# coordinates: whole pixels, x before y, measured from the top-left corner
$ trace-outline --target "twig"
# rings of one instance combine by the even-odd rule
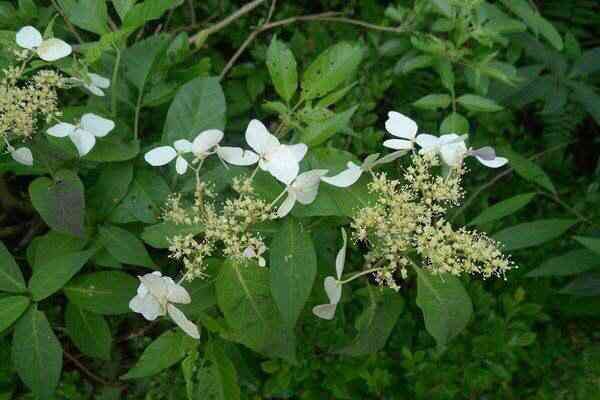
[[[52,0],[52,5],[53,5],[64,20],[67,27],[72,34],[76,37],[77,41],[81,44],[85,43],[84,42],[82,38],[66,16],[64,12],[60,6],[56,3],[56,0]]]
[[[188,5],[190,16],[191,25],[196,25],[197,21],[197,18],[195,10],[194,1],[195,0],[188,0]],[[174,8],[171,9],[174,10]]]
[[[255,0],[242,7],[237,11],[224,19],[208,28],[205,29],[190,37],[189,42],[194,44],[204,37],[206,37],[224,28],[237,19],[248,13],[266,1],[267,0]]]
[[[65,350],[63,350],[63,353],[67,359],[73,363],[77,368],[90,378],[97,383],[107,386],[119,388],[125,387],[122,385],[110,382],[93,373],[75,357]]]
[[[504,177],[510,174],[514,170],[511,166],[496,176],[487,183],[483,185],[473,193],[457,211],[452,215],[451,221],[453,221],[467,209],[471,204],[482,192],[486,190],[492,186]],[[548,154],[567,146],[572,142],[565,142],[544,151],[537,153],[527,159],[534,160]]]

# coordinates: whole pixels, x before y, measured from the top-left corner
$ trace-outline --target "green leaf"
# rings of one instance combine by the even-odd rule
[[[28,260],[33,271],[34,275],[40,267],[49,263],[54,259],[78,252],[83,249],[86,243],[86,240],[53,231],[50,231],[46,234],[35,238],[32,242],[32,247],[31,254],[28,253]]]
[[[156,35],[136,43],[123,52],[123,66],[126,72],[127,79],[137,88],[139,92],[143,92],[147,81],[154,66],[157,62],[160,56],[165,53],[169,43],[169,39],[167,35]]]
[[[70,301],[76,305],[86,310],[96,313],[106,315],[116,315],[130,312],[129,305],[129,301],[135,296],[139,281],[128,274],[117,271],[100,271],[79,276],[74,279],[64,288],[64,292]]]
[[[563,255],[551,258],[543,262],[539,267],[532,270],[524,276],[531,277],[565,276],[573,275],[588,271],[600,267],[600,258],[597,253],[587,250],[574,250],[563,254]]]
[[[447,343],[464,330],[468,324],[473,312],[473,306],[469,296],[458,278],[448,274],[434,275],[420,268],[415,268],[418,276],[417,283],[417,295],[416,302],[423,313],[426,328],[436,341],[438,348],[442,349],[446,347]]]
[[[98,358],[104,360],[110,360],[110,354],[112,338],[109,326],[103,317],[80,308],[71,303],[66,306],[65,318],[66,330],[72,340],[81,352],[91,357]]]
[[[557,192],[549,176],[545,173],[543,169],[534,162],[521,156],[515,152],[503,150],[503,155],[509,159],[509,163],[516,173],[529,182],[535,183],[553,193]]]
[[[150,344],[145,350],[135,366],[120,378],[125,380],[132,379],[137,379],[154,375],[176,364],[184,358],[187,350],[193,345],[192,339],[187,337],[184,333],[177,331],[167,331]]]
[[[255,263],[248,262],[240,264],[233,260],[227,260],[222,267],[215,286],[218,304],[225,317],[227,324],[234,330],[235,340],[254,350],[265,354],[284,358],[291,361],[295,360],[295,339],[292,333],[284,328],[276,305],[271,296],[269,285],[269,274],[267,269],[258,267]]]
[[[574,238],[581,244],[594,252],[598,254],[600,254],[600,238],[586,237],[578,236]]]
[[[86,251],[74,253],[52,259],[37,268],[29,282],[29,288],[35,301],[40,301],[46,298],[62,288],[77,272],[79,272],[95,252],[95,249]]]
[[[359,208],[363,208],[371,204],[372,196],[368,191],[367,184],[369,177],[365,173],[360,180],[348,188],[340,188],[325,184],[320,184],[318,195],[314,202],[306,206],[295,206],[292,214],[297,217],[320,216],[352,216]],[[347,152],[333,148],[320,148],[309,152],[305,160],[306,166],[306,170],[315,169],[329,169],[328,175],[331,176],[336,174],[346,168],[347,161],[353,161],[359,163],[353,155]]]
[[[24,278],[18,265],[2,241],[0,243],[0,291],[15,293],[19,293],[24,292],[26,288]]]
[[[173,7],[175,7],[180,3],[173,0],[147,0],[145,1],[134,5],[133,7],[129,6],[129,10],[123,17],[123,25],[127,27],[135,28],[143,26],[146,22],[160,18],[166,11]]]
[[[398,75],[403,74],[407,74],[415,70],[420,69],[431,67],[434,62],[434,58],[429,55],[424,55],[426,54],[416,56],[410,53],[400,59],[396,64],[394,68],[394,73]]]
[[[157,223],[161,214],[163,205],[167,197],[171,192],[169,187],[162,176],[156,170],[142,169],[137,169],[129,191],[118,207],[113,212],[110,217],[110,222],[120,223],[124,223],[140,221],[149,224],[153,224]]]
[[[358,333],[351,343],[338,351],[339,353],[354,356],[361,356],[374,353],[382,349],[385,345],[400,315],[404,309],[404,299],[397,293],[387,289],[384,293],[375,293],[375,289],[369,288],[370,297],[369,302],[360,316],[358,317],[357,324]]]
[[[586,51],[574,62],[571,72],[571,76],[576,77],[590,75],[599,71],[600,69],[600,47],[596,47]]]
[[[587,297],[600,295],[600,273],[587,273],[579,276],[562,289],[561,289],[559,293],[577,296]]]
[[[201,77],[188,82],[179,89],[168,111],[163,132],[163,141],[171,143],[178,139],[184,139],[193,140],[199,132],[209,129],[217,129],[224,130],[225,126],[226,108],[225,97],[218,78],[210,77]]]
[[[453,112],[445,118],[442,122],[440,126],[440,133],[443,134],[455,133],[458,134],[469,134],[470,129],[468,120],[463,116],[459,113]]]
[[[203,227],[199,224],[189,225],[174,224],[173,222],[162,222],[155,225],[145,227],[141,235],[142,240],[154,248],[163,249],[170,247],[169,239],[179,235],[184,236],[190,234],[195,236],[203,231]]]
[[[14,366],[20,378],[31,390],[38,400],[49,400],[54,398],[53,394],[58,384],[62,368],[62,349],[60,343],[53,332],[48,321],[43,313],[33,307],[15,324],[12,347],[12,358]]]
[[[274,36],[267,51],[266,62],[272,80],[276,91],[288,104],[296,91],[298,83],[297,64],[293,54],[289,48],[284,43],[280,41]]]
[[[306,70],[303,76],[302,83],[302,97],[306,100],[322,97],[336,89],[343,83],[351,79],[354,75],[363,57],[363,48],[359,45],[345,42],[341,42],[329,48],[322,53],[317,58]]]
[[[108,14],[105,0],[58,0],[69,21],[78,27],[91,32],[101,35],[108,32]]]
[[[430,94],[421,98],[413,103],[413,106],[417,107],[417,108],[433,110],[439,109],[443,109],[447,108],[451,104],[452,100],[451,96],[444,94]]]
[[[456,101],[467,109],[467,110],[475,112],[495,112],[499,111],[504,108],[491,99],[476,95],[472,94],[466,94],[461,96]]]
[[[304,130],[300,136],[300,142],[304,143],[311,147],[315,147],[325,142],[337,133],[348,129],[350,121],[358,106],[354,106],[349,109],[341,113],[339,113],[323,121],[316,122],[310,125]]]
[[[133,6],[136,2],[136,0],[112,0],[113,5],[119,16],[121,20],[122,22],[129,11],[130,11]]]
[[[227,356],[220,345],[213,341],[211,341],[207,347],[206,356],[212,363],[212,373],[213,377],[216,381],[216,399],[221,400],[240,400],[240,385],[239,387],[237,372],[233,363]]]
[[[29,192],[33,206],[40,214],[42,218],[52,229],[79,237],[84,237],[84,217],[85,211],[84,188],[82,183],[74,172],[67,170],[62,170],[55,174],[55,181],[45,177],[40,177],[34,180],[29,187]]]
[[[593,87],[580,82],[570,81],[569,85],[573,90],[573,98],[579,102],[592,117],[593,117],[597,124],[600,124],[600,96],[596,92]]]
[[[88,192],[87,201],[90,210],[94,210],[100,218],[105,218],[121,201],[126,196],[133,179],[133,164],[130,162],[122,162],[120,163],[112,163],[104,164],[98,168],[100,174],[95,184]]]
[[[523,20],[536,35],[540,34],[558,50],[562,50],[563,46],[563,42],[560,35],[551,23],[550,23],[531,7],[526,0],[501,0],[502,3],[510,10]]]
[[[23,296],[10,296],[8,297],[0,298],[0,334],[7,329],[26,311],[29,306],[30,302],[30,298]]]
[[[147,267],[150,268],[155,268],[155,264],[148,253],[143,243],[135,235],[124,229],[114,226],[107,225],[99,227],[99,234],[102,241],[108,252],[120,262],[127,264]]]
[[[534,193],[528,193],[515,196],[509,199],[500,202],[483,210],[478,216],[468,223],[468,225],[483,225],[483,224],[498,220],[515,213],[530,203],[536,194]]]
[[[290,330],[293,329],[310,295],[317,272],[317,257],[310,234],[296,218],[289,217],[284,223],[275,236],[270,246],[270,261],[269,266],[271,292],[281,314],[282,318]]]
[[[140,151],[140,141],[122,137],[120,135],[114,134],[97,141],[93,149],[89,154],[85,156],[85,160],[101,162],[117,162],[130,160],[136,157]]]
[[[508,251],[530,247],[545,243],[559,237],[577,223],[577,220],[565,219],[545,219],[532,222],[524,223],[507,228],[493,235],[492,237],[503,244],[504,249]]]

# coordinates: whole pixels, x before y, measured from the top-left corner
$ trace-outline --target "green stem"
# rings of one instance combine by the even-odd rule
[[[135,114],[134,127],[134,137],[137,141],[139,138],[139,119],[141,110],[141,106],[143,95],[143,87],[140,91],[136,104]]]
[[[112,84],[111,95],[111,109],[112,117],[115,118],[117,117],[117,88],[118,72],[120,67],[121,57],[121,51],[115,47],[116,53],[115,65],[113,70],[112,79],[111,86]]]

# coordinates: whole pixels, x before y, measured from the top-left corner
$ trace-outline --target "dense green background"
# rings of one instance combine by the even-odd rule
[[[412,282],[402,287],[393,309],[402,311],[384,348],[372,355],[358,356],[331,354],[326,349],[346,344],[356,331],[352,324],[371,294],[358,286],[334,322],[305,317],[298,333],[298,364],[267,358],[225,341],[222,347],[205,349],[208,360],[224,351],[236,369],[243,398],[358,399],[600,399],[600,255],[586,252],[575,236],[600,237],[600,100],[594,93],[600,86],[600,52],[584,53],[600,45],[600,5],[595,1],[533,1],[545,18],[554,24],[563,39],[559,47],[541,33],[539,41],[516,36],[498,50],[515,68],[537,66],[537,78],[510,89],[493,80],[486,94],[505,108],[493,113],[466,111],[475,143],[489,143],[511,158],[512,169],[490,170],[474,165],[466,183],[467,205],[454,214],[454,223],[469,223],[492,205],[518,195],[527,195],[500,220],[474,222],[483,230],[505,240],[519,269],[505,279],[463,280],[473,301],[474,314],[466,330],[451,342],[445,352],[438,352],[415,302],[416,288]],[[357,83],[335,107],[339,113],[358,106],[343,135],[338,135],[331,143],[361,157],[378,149],[387,112],[395,109],[415,118],[425,132],[436,133],[447,112],[415,106],[414,102],[429,94],[447,92],[435,67],[406,68],[413,45],[399,34],[335,21],[297,22],[258,35],[221,82],[226,96],[228,132],[241,132],[252,115],[271,121],[277,119],[262,103],[277,98],[264,58],[274,33],[291,48],[302,72],[323,50],[342,41],[360,42],[367,49],[356,75]],[[118,380],[133,365],[147,346],[164,331],[161,324],[148,326],[142,320],[118,315],[97,324],[112,331],[113,345],[94,343],[95,357],[81,353],[64,326],[65,296],[59,295],[42,304],[65,350],[64,369],[56,399],[184,399],[187,387],[179,365],[152,377],[135,380]],[[212,36],[197,50],[171,44],[165,56],[169,67],[154,69],[147,80],[154,85],[141,110],[139,131],[143,147],[158,139],[176,88],[198,76],[218,76],[237,49],[268,18],[268,2]],[[27,243],[47,230],[27,200],[28,176],[15,175],[14,165],[0,163],[0,238],[20,262],[24,262]],[[279,0],[271,20],[338,10],[349,18],[383,26],[395,26],[393,5],[410,7],[413,2],[309,0],[305,1]],[[138,34],[140,38],[159,32],[191,35],[238,10],[245,1],[189,1],[147,24]],[[0,2],[0,28],[13,31],[24,24],[46,25],[53,11],[48,1]],[[10,355],[11,336],[0,337],[0,399],[32,398],[15,374]],[[318,254],[334,255],[335,220],[313,230]],[[94,61],[93,50],[86,53],[98,70],[110,76],[111,52],[99,45],[98,52],[108,52]],[[92,20],[75,20],[85,41],[99,40]],[[75,39],[59,16],[54,33],[75,43]],[[146,82],[137,69],[129,81],[129,90],[143,89]],[[220,329],[215,321],[205,319],[203,335],[217,335]],[[208,372],[196,378],[207,392],[216,378]],[[471,92],[468,81],[457,77],[457,95]],[[572,67],[584,71],[572,86],[566,79]],[[136,50],[160,52],[161,38]],[[84,183],[94,182],[99,192],[102,174],[88,173]],[[415,25],[426,32],[436,19],[430,15]],[[176,362],[185,344],[168,342]],[[80,95],[64,98],[69,106],[82,106]],[[107,204],[87,204],[101,216]],[[136,106],[122,101],[123,112],[133,114]],[[348,258],[359,265],[359,249],[355,247]],[[153,223],[153,213],[135,216],[146,223]],[[153,176],[136,175],[140,187]],[[122,177],[132,172],[125,170],[104,172]],[[556,229],[556,220],[568,220],[564,229]],[[77,310],[66,309],[66,318],[76,318]],[[164,252],[152,251],[153,257],[164,261]],[[176,117],[171,121],[174,132],[178,129]]]

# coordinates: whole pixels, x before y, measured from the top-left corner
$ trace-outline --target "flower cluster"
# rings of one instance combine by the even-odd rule
[[[383,173],[377,174],[369,187],[370,192],[374,194],[376,199],[374,204],[358,211],[352,221],[355,240],[367,242],[370,248],[365,258],[365,269],[372,269],[378,282],[384,285],[397,289],[396,276],[406,279],[410,267],[418,264],[436,274],[449,273],[455,275],[466,274],[478,274],[485,278],[495,275],[499,277],[514,266],[500,251],[497,244],[483,234],[462,229],[455,231],[443,217],[449,207],[458,205],[462,197],[461,178],[464,172],[462,167],[452,168],[447,176],[435,175],[434,170],[440,165],[439,156],[431,153],[412,155],[412,165],[406,169],[402,181],[390,179]]]
[[[266,246],[260,234],[254,232],[250,229],[257,224],[272,218],[271,205],[256,196],[249,178],[241,180],[235,180],[233,186],[239,195],[235,198],[228,199],[221,205],[216,204],[210,191],[203,182],[197,182],[194,204],[190,207],[183,207],[180,197],[174,197],[169,200],[163,216],[165,220],[180,226],[202,226],[202,233],[196,237],[190,234],[186,235],[180,235],[170,238],[170,247],[171,257],[184,263],[186,279],[191,280],[198,277],[206,277],[206,258],[214,256],[219,249],[223,256],[233,259],[253,258],[257,260],[260,265],[265,266],[265,261],[262,255],[266,250]]]
[[[26,147],[15,148],[10,142],[14,140],[27,141],[37,132],[40,124],[46,125],[58,120],[62,114],[58,102],[58,90],[76,85],[83,86],[93,94],[104,97],[103,89],[110,87],[110,81],[96,74],[86,72],[75,78],[66,78],[51,70],[42,69],[32,75],[26,74],[27,63],[35,57],[47,62],[53,62],[69,56],[72,52],[71,46],[58,38],[43,38],[41,33],[34,27],[27,26],[20,29],[15,36],[15,43],[23,49],[15,52],[17,60],[23,63],[19,66],[10,66],[2,71],[0,82],[0,137],[14,160],[25,165],[33,165],[33,155],[30,149]],[[87,154],[94,146],[96,137],[106,136],[115,126],[111,121],[92,114],[85,114],[78,125],[60,123],[47,130],[48,134],[59,137],[69,136],[81,156]]]

